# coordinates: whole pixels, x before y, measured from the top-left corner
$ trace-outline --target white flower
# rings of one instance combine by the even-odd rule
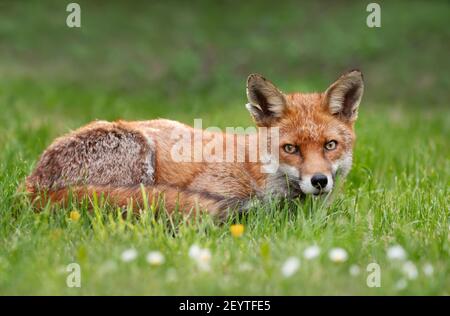
[[[205,248],[201,249],[198,255],[198,256],[197,260],[201,262],[208,263],[210,262],[211,258],[211,253],[209,249]]]
[[[407,256],[406,252],[401,245],[395,245],[390,247],[389,247],[387,251],[387,257],[391,260],[405,260]]]
[[[193,244],[189,249],[189,256],[190,258],[195,259],[197,258],[201,250],[201,249],[197,244]]]
[[[283,276],[288,277],[292,276],[299,268],[300,266],[300,260],[296,257],[289,257],[284,263],[281,269]]]
[[[423,271],[426,276],[432,276],[434,274],[434,270],[433,266],[429,263],[426,263],[423,267]]]
[[[176,282],[178,277],[177,278],[177,273],[175,269],[173,268],[171,268],[167,270],[166,277],[167,282]]]
[[[98,271],[100,275],[106,274],[111,272],[117,269],[117,265],[116,262],[112,261],[113,260],[109,260],[107,261],[101,265]]]
[[[407,276],[407,278],[411,280],[416,279],[418,275],[418,271],[416,266],[415,265],[415,264],[410,261],[408,261],[403,264],[402,269],[403,273]]]
[[[351,265],[349,269],[349,272],[351,276],[358,276],[360,274],[361,270],[359,266],[354,264],[355,265]]]
[[[252,266],[251,264],[247,262],[244,262],[239,265],[239,270],[243,272],[251,271],[253,267]]]
[[[201,249],[198,255],[198,258],[196,259],[198,266],[201,270],[208,271],[210,270],[211,253],[209,249],[203,248],[205,249]]]
[[[308,260],[311,260],[319,256],[320,254],[320,247],[316,246],[318,245],[314,245],[306,248],[303,253],[304,258]]]
[[[146,257],[146,261],[151,265],[153,265],[157,266],[162,264],[165,262],[165,258],[163,254],[161,252],[157,251],[152,251],[148,253]]]
[[[400,279],[395,285],[396,289],[401,290],[405,289],[406,288],[408,284],[407,280],[403,279]]]
[[[130,262],[136,259],[137,255],[138,254],[136,250],[131,248],[132,249],[128,249],[122,252],[121,257],[122,261],[126,262]]]
[[[189,257],[191,257],[197,264],[200,270],[209,271],[210,269],[211,253],[209,249],[205,248],[201,248],[197,245],[195,244],[190,247],[189,252]]]
[[[348,256],[347,252],[345,249],[341,248],[334,248],[329,251],[329,258],[334,262],[344,262],[347,260]]]
[[[57,271],[58,274],[65,274],[67,273],[66,269],[67,271],[67,267],[63,265],[62,265],[58,267],[56,271]]]

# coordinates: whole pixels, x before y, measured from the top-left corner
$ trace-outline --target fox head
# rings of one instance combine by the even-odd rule
[[[354,126],[363,92],[364,86],[362,73],[356,69],[343,75],[322,93],[299,93],[283,94],[275,85],[258,74],[253,74],[248,77],[247,84],[247,94],[249,102],[246,106],[258,127],[279,127],[279,167],[275,174],[271,176],[272,181],[269,186],[279,185],[281,178],[288,179],[290,188],[300,194],[317,194],[330,192],[333,188],[336,175],[346,176],[351,168],[352,160],[352,150],[355,139]]]

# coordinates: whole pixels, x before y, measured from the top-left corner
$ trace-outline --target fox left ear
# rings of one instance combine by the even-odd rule
[[[247,95],[249,103],[246,106],[258,126],[271,126],[276,120],[282,116],[286,106],[286,101],[284,95],[269,81],[260,75],[256,74],[251,74],[247,80]]]
[[[324,104],[327,107],[331,114],[338,116],[346,121],[352,122],[356,120],[358,109],[363,94],[364,86],[362,73],[358,70],[353,70],[343,75],[327,89],[325,93]]]

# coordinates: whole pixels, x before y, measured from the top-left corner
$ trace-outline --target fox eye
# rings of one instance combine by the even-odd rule
[[[294,154],[298,151],[298,147],[294,145],[290,144],[285,144],[283,147],[284,151],[289,154]]]
[[[337,141],[333,140],[332,140],[325,143],[324,148],[329,151],[336,149],[337,145]]]

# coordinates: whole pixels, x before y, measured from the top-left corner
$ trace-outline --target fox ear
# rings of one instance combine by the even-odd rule
[[[256,74],[251,74],[247,80],[247,95],[249,103],[246,106],[258,126],[270,126],[275,121],[282,116],[282,114],[286,106],[286,101],[284,95],[269,81],[260,75]]]
[[[352,122],[356,120],[358,108],[363,94],[364,86],[362,73],[358,70],[353,70],[343,75],[326,90],[325,95],[324,102],[330,113],[337,116],[346,121]]]

